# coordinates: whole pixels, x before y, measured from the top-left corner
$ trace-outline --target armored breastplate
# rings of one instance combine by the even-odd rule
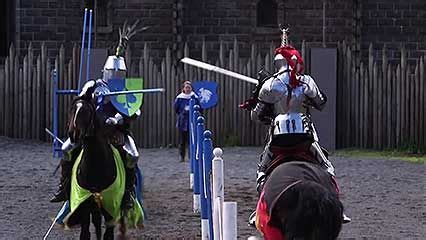
[[[307,86],[302,83],[295,88],[291,88],[289,82],[290,78],[288,72],[284,72],[276,77],[273,77],[266,81],[259,95],[259,99],[265,102],[274,104],[275,113],[278,114],[291,112],[298,113],[306,113],[306,109],[303,107],[303,103],[306,99],[304,92],[304,88]]]

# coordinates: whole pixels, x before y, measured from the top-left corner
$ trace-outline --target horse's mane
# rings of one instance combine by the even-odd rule
[[[275,224],[282,232],[286,240],[333,240],[337,239],[342,226],[343,205],[339,200],[336,193],[331,192],[319,184],[312,181],[303,181],[288,189],[279,199],[274,209],[272,219]]]
[[[70,106],[71,106],[68,112],[67,130],[69,138],[70,137],[72,137],[72,131],[73,133],[72,124],[70,124],[74,121],[76,109],[77,102],[82,102],[83,104],[83,108],[90,108],[90,113],[91,111],[93,115],[95,112],[95,107],[93,103],[90,100],[83,96],[76,96],[72,101]]]

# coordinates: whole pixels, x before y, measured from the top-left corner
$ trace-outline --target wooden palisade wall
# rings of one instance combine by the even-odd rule
[[[386,49],[383,49],[383,57],[379,62],[373,56],[371,46],[368,63],[356,64],[349,47],[343,42],[338,48],[337,134],[337,147],[392,148],[406,144],[413,144],[417,146],[426,146],[425,110],[425,94],[424,59],[420,58],[414,66],[408,64],[405,49],[401,48],[401,62],[396,65],[390,64],[386,58]],[[249,97],[254,85],[211,72],[202,70],[177,62],[171,55],[171,50],[167,48],[165,56],[161,61],[155,61],[150,55],[149,48],[146,44],[144,48],[136,51],[143,51],[143,56],[139,59],[132,59],[132,49],[126,53],[126,59],[129,70],[129,75],[144,78],[145,88],[165,87],[167,92],[160,94],[146,94],[141,117],[132,127],[140,147],[154,147],[176,145],[178,141],[173,106],[173,102],[184,80],[209,80],[218,82],[219,104],[214,108],[206,111],[207,127],[215,133],[214,140],[218,145],[234,143],[240,145],[261,145],[264,141],[266,128],[250,121],[249,113],[239,109],[238,104]],[[50,139],[44,132],[45,127],[52,128],[52,88],[51,71],[56,68],[59,76],[59,89],[76,89],[78,80],[79,48],[75,45],[72,50],[71,60],[65,61],[65,50],[62,46],[56,59],[48,59],[46,46],[42,45],[40,55],[34,56],[31,43],[25,56],[21,57],[16,54],[15,48],[11,45],[9,55],[5,61],[4,67],[0,66],[0,135],[18,138],[36,139],[45,141]],[[232,49],[225,49],[225,44],[221,44],[216,58],[208,57],[205,44],[202,49],[202,60],[255,78],[258,71],[263,65],[267,71],[273,72],[273,53],[275,46],[271,44],[269,51],[265,53],[258,52],[256,46],[252,44],[249,58],[242,58],[239,53],[239,43],[235,40]],[[61,136],[65,136],[67,112],[72,96],[59,96],[59,128]],[[307,63],[309,62],[308,53],[303,42],[301,51]],[[191,56],[189,48],[185,45],[184,56]]]

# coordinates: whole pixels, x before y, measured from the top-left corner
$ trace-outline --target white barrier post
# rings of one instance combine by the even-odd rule
[[[224,202],[223,209],[223,240],[236,240],[237,238],[237,202]]]
[[[223,238],[222,216],[222,212],[224,197],[224,176],[223,161],[222,157],[223,153],[222,149],[216,147],[213,151],[214,157],[212,161],[212,166],[213,182],[212,186],[213,192],[212,190],[213,213],[213,222],[214,240],[222,240]]]

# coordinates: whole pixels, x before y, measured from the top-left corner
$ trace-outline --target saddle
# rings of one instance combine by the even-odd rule
[[[267,168],[265,172],[266,175],[270,174],[276,167],[283,163],[293,161],[301,161],[308,162],[316,164],[319,164],[316,159],[312,152],[309,150],[310,144],[303,144],[298,146],[290,147],[286,147],[270,146],[270,150],[273,154],[273,158]]]

